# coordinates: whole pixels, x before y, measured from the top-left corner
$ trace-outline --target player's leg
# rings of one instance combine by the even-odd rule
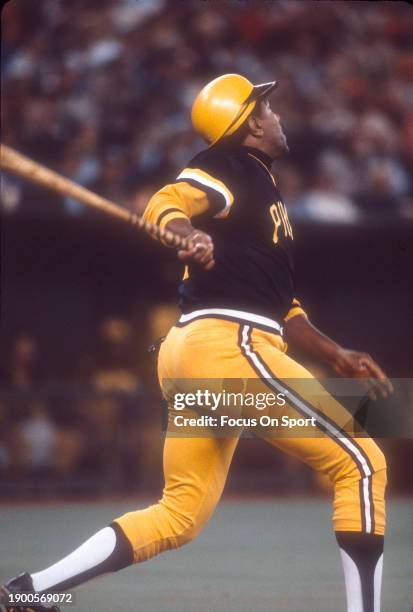
[[[66,557],[44,570],[20,578],[36,591],[65,591],[104,573],[114,572],[133,563],[146,560],[161,552],[181,546],[195,537],[210,517],[221,495],[234,451],[238,442],[237,438],[218,438],[207,435],[203,437],[192,437],[188,435],[184,437],[166,436],[164,450],[164,464],[165,486],[162,499],[156,504],[145,509],[128,513],[117,519],[109,526],[99,531]],[[231,344],[230,351],[236,349],[236,324],[228,336],[221,330],[204,335],[202,325],[198,325],[195,334],[190,334],[191,330],[174,328],[165,342],[161,352],[159,374],[161,380],[167,377],[179,379],[211,375],[211,369],[216,372],[220,372],[219,356],[225,349],[225,341],[229,338]]]
[[[384,497],[386,484],[386,464],[384,456],[374,441],[368,438],[354,438],[341,428],[351,419],[349,413],[329,395],[310,373],[283,352],[284,347],[280,344],[278,348],[264,341],[261,333],[244,331],[244,354],[256,374],[271,380],[262,381],[268,389],[288,392],[289,404],[282,409],[282,413],[294,417],[314,417],[322,437],[311,437],[311,430],[303,437],[284,437],[279,430],[270,435],[263,434],[268,442],[293,455],[315,469],[328,475],[334,486],[334,504],[333,523],[342,558],[346,584],[348,612],[379,612],[385,519]],[[309,384],[304,384],[304,379],[309,379]]]
[[[166,550],[177,548],[189,542],[197,536],[212,514],[222,493],[230,463],[237,443],[237,439],[216,439],[208,436],[204,438],[167,438],[165,446],[165,467],[166,483],[163,496],[159,503],[146,509],[128,513],[116,520],[131,543],[134,553],[134,562],[144,561]]]
[[[164,453],[165,485],[162,499],[156,504],[144,509],[129,512],[98,532],[68,556],[42,571],[31,574],[34,591],[58,590],[62,591],[68,590],[95,577],[105,573],[117,571],[133,563],[144,561],[166,550],[177,548],[191,541],[200,531],[212,514],[221,495],[230,463],[237,443],[237,439],[191,438],[166,438]]]
[[[334,448],[335,442],[323,439],[313,440],[300,438],[280,439],[269,437],[267,441],[303,461],[313,468],[328,475],[334,485],[333,522],[334,530],[339,547],[345,576],[348,612],[379,612],[383,556],[384,530],[384,494],[386,482],[386,470],[385,461],[380,451],[373,441],[368,439],[357,439],[360,448],[372,467],[371,477],[362,477],[355,461],[348,461],[347,452],[340,447]]]

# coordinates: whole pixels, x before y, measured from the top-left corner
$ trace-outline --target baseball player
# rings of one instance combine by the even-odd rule
[[[289,414],[312,419],[320,436],[292,437],[270,435],[266,430],[259,433],[264,439],[328,476],[334,487],[333,524],[343,563],[349,612],[379,612],[385,519],[386,460],[372,438],[351,436],[342,425],[349,415],[322,387],[315,403],[302,389],[297,381],[305,379],[319,385],[308,371],[288,355],[285,340],[330,367],[340,376],[374,379],[377,390],[386,396],[392,389],[390,381],[369,355],[342,348],[311,325],[295,294],[292,252],[293,233],[287,211],[271,171],[273,160],[289,151],[278,115],[272,110],[269,99],[277,85],[276,81],[258,85],[237,74],[226,74],[210,82],[199,93],[192,107],[192,124],[208,145],[180,172],[175,181],[152,196],[144,215],[149,220],[190,239],[191,247],[177,254],[188,268],[180,289],[181,316],[160,347],[158,371],[163,393],[171,403],[172,393],[165,381],[174,381],[179,392],[179,379],[255,379],[264,390],[287,394]],[[220,498],[239,435],[228,436],[166,436],[164,451],[165,486],[161,500],[152,506],[125,514],[98,532],[68,556],[44,570],[20,575],[2,587],[7,592],[66,591],[99,575],[116,571],[192,541],[210,518]]]

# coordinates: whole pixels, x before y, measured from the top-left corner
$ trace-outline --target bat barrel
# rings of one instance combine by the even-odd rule
[[[120,206],[106,199],[50,169],[24,156],[8,146],[1,144],[0,151],[0,164],[1,168],[26,180],[37,183],[45,188],[76,199],[84,204],[127,222],[140,229],[144,230],[153,237],[161,241],[166,245],[181,249],[188,249],[189,241],[144,219]]]

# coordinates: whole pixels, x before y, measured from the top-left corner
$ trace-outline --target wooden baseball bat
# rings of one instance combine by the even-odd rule
[[[139,229],[143,229],[154,238],[160,240],[166,245],[181,249],[187,249],[191,242],[168,230],[162,229],[157,225],[153,224],[109,200],[100,196],[84,187],[34,161],[1,143],[0,150],[0,167],[6,171],[41,185],[46,188],[73,198],[92,208],[99,210],[124,221]]]

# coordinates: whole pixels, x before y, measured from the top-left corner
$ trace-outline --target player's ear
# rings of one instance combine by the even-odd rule
[[[263,135],[264,131],[262,126],[262,122],[259,115],[254,113],[249,116],[247,120],[248,128],[249,133],[256,138],[261,138]]]

